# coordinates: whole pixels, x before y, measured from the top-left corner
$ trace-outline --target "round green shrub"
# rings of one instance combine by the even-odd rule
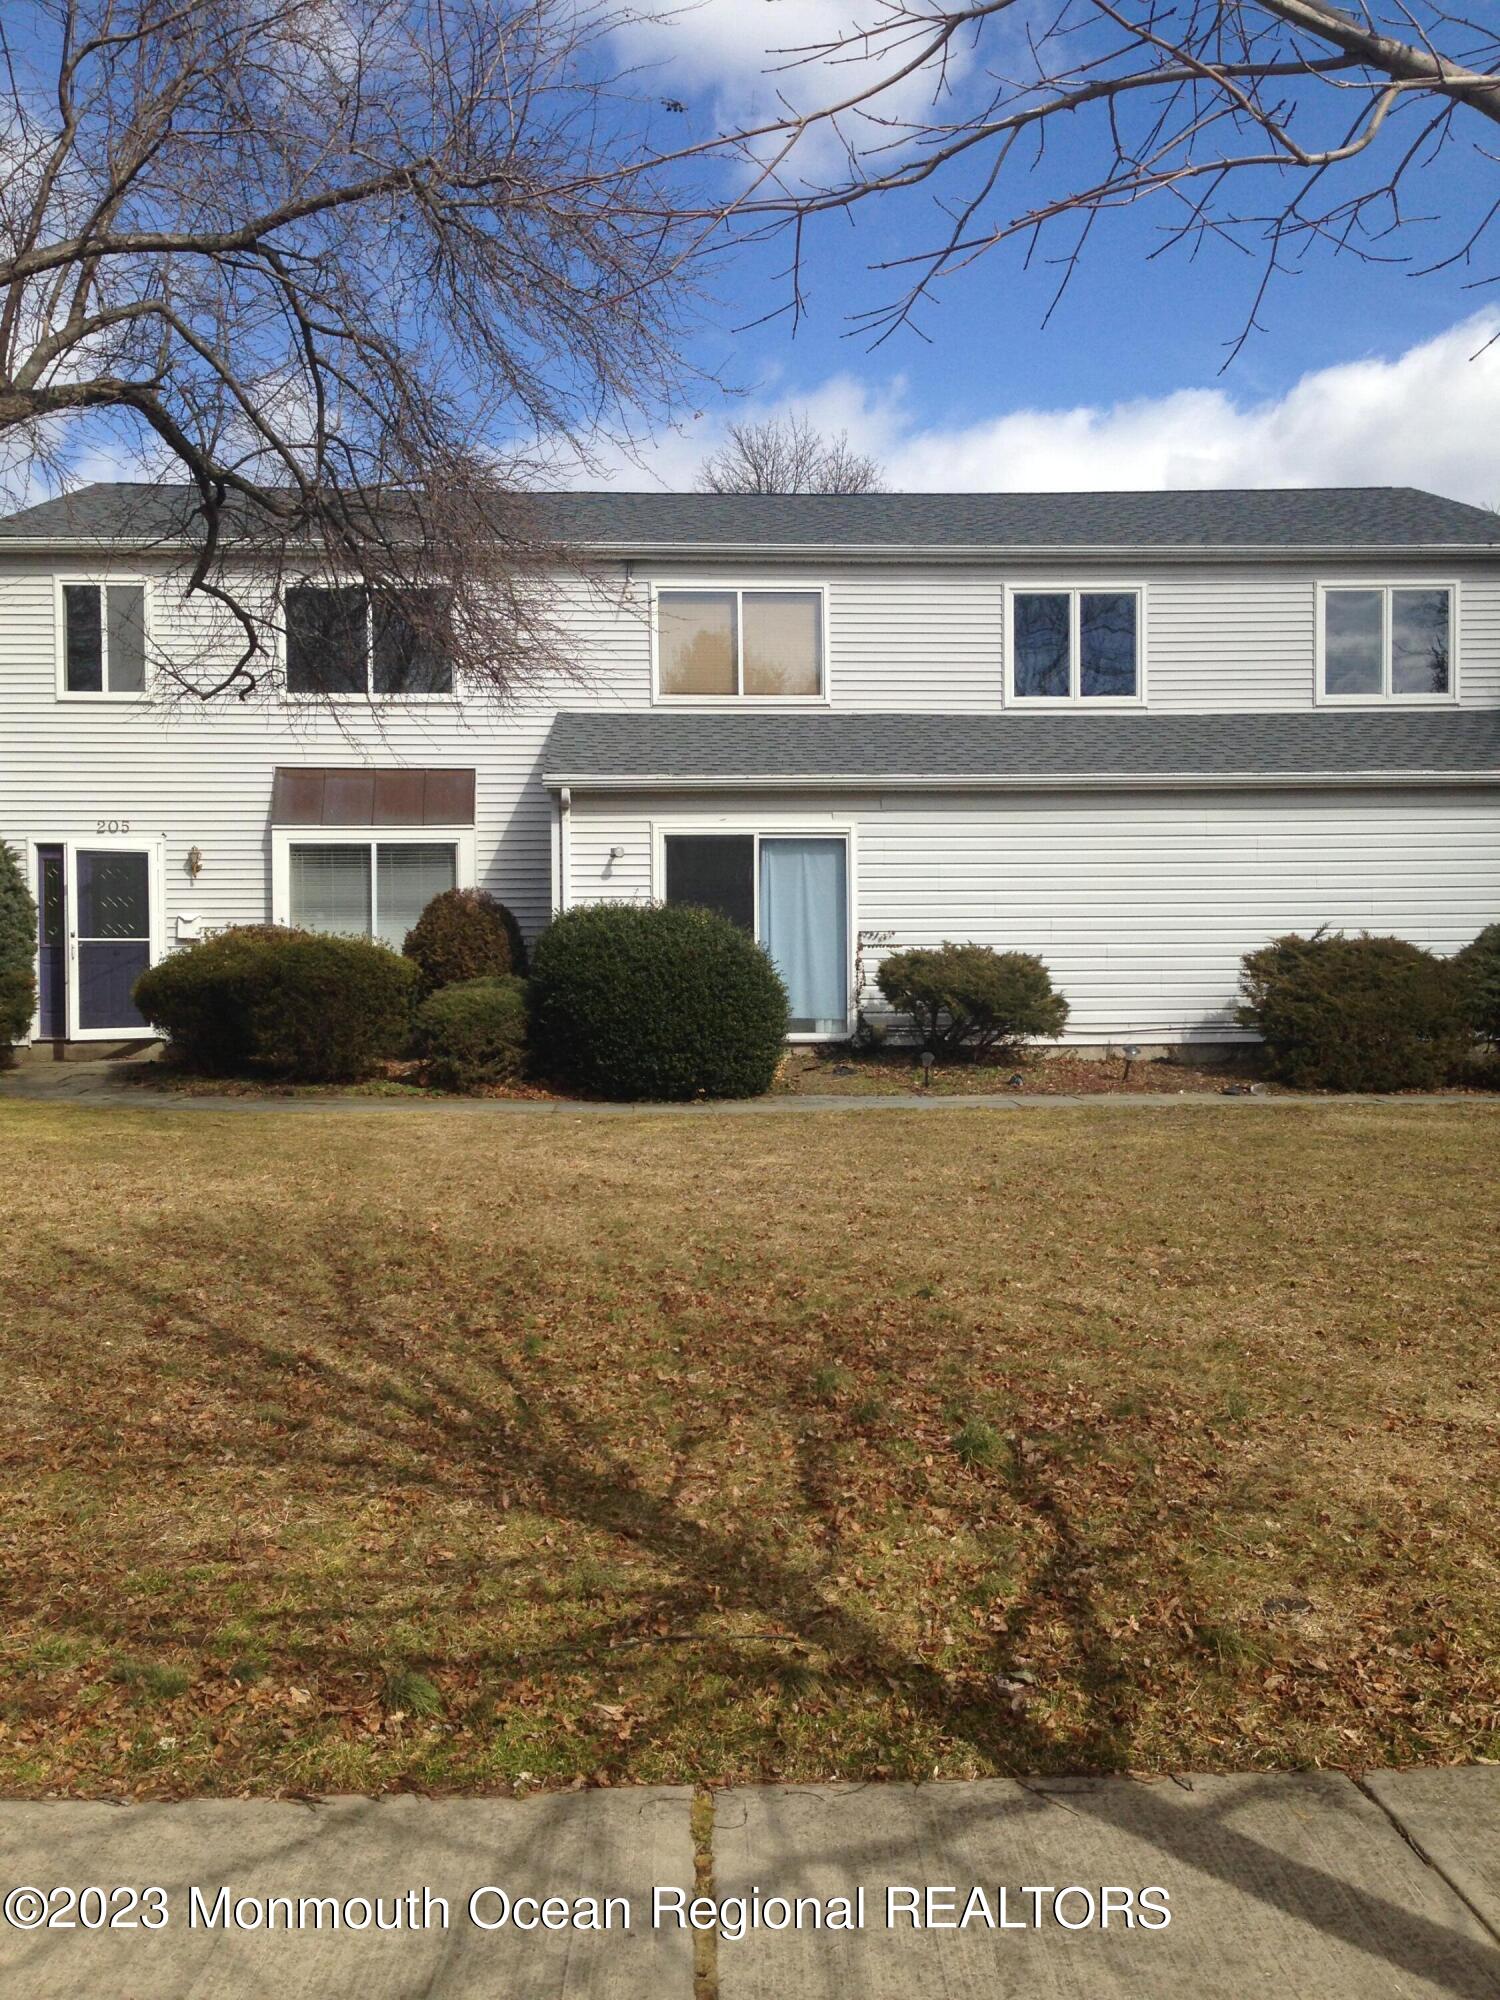
[[[1464,977],[1453,960],[1440,958],[1405,940],[1368,934],[1280,937],[1242,960],[1239,1020],[1261,1034],[1270,1074],[1295,1086],[1340,1091],[1386,1091],[1433,1088],[1446,1081],[1471,1044]]]
[[[1485,926],[1474,940],[1457,954],[1454,962],[1464,983],[1470,1019],[1476,1035],[1493,1044],[1500,1044],[1500,923]]]
[[[9,1046],[28,1035],[36,1009],[35,957],[38,937],[36,905],[28,889],[20,861],[12,848],[0,841],[0,1060],[5,1060]]]
[[[189,1066],[213,1074],[232,1074],[250,1066],[255,1056],[251,1006],[265,967],[267,949],[293,933],[275,925],[248,925],[229,928],[169,954],[141,975],[132,991],[135,1004],[147,1021],[167,1036],[173,1055]]]
[[[178,951],[144,973],[134,988],[135,1003],[147,1020],[166,1034],[174,1050],[194,1066],[218,1074],[262,1067],[301,1081],[348,1081],[368,1075],[382,1062],[406,1052],[419,976],[413,963],[372,941],[263,926],[233,929]]]
[[[425,999],[417,1009],[412,1042],[413,1053],[426,1064],[430,1080],[444,1088],[461,1092],[512,1079],[519,1073],[524,1055],[527,1027],[526,982],[514,977],[477,979],[443,987]]]
[[[787,993],[768,956],[748,934],[717,913],[687,905],[594,904],[568,911],[555,920],[536,943],[531,986],[532,1045],[547,1071],[593,1094],[627,1100],[753,1097],[768,1089],[781,1058],[788,1024]]]
[[[439,894],[428,903],[404,941],[403,952],[418,965],[423,992],[477,979],[524,975],[526,968],[525,946],[517,921],[507,908],[484,890],[454,889]]]
[[[1068,1002],[1055,989],[1044,961],[1034,954],[996,951],[984,945],[945,943],[935,949],[912,949],[888,954],[877,969],[876,982],[892,1008],[910,1018],[924,1046],[941,1055],[965,1049],[980,1057],[1017,1051],[1030,1041],[1060,1036],[1069,1014]]]

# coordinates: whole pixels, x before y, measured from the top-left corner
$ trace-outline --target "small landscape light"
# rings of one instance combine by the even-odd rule
[[[931,1075],[935,1060],[933,1052],[929,1049],[923,1049],[920,1058],[923,1087],[930,1086]]]
[[[1133,1061],[1139,1058],[1141,1050],[1139,1045],[1129,1044],[1123,1046],[1123,1052],[1125,1059],[1125,1066],[1122,1081],[1128,1082]]]

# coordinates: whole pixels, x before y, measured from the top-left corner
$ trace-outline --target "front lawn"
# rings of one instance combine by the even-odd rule
[[[0,1294],[4,1472],[0,1791],[31,1794],[454,1789],[594,1782],[1382,1763],[1500,1755],[1500,1431],[1496,1413],[1500,1112],[1488,1105],[1268,1107],[1208,1103],[1152,1111],[583,1118],[4,1107],[0,1114],[6,1280]]]

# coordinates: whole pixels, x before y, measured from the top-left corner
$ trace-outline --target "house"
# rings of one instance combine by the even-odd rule
[[[269,919],[400,940],[428,897],[454,882],[492,889],[533,932],[554,909],[597,898],[706,900],[760,934],[787,978],[797,1036],[839,1039],[880,1003],[872,975],[885,949],[959,938],[1041,953],[1071,1004],[1070,1042],[1198,1045],[1232,1040],[1239,956],[1275,933],[1324,925],[1394,932],[1449,953],[1500,914],[1500,518],[1414,489],[767,497],[597,493],[550,496],[549,525],[587,559],[593,582],[559,574],[557,614],[572,634],[577,668],[499,711],[463,700],[436,666],[420,694],[384,695],[379,650],[360,640],[336,704],[300,696],[318,605],[289,618],[280,692],[262,704],[164,705],[151,699],[152,657],[189,633],[172,542],[183,496],[170,488],[99,484],[0,522],[0,837],[23,847],[41,911],[37,1037],[103,1043],[143,1031],[129,992],[145,963],[216,926]]]

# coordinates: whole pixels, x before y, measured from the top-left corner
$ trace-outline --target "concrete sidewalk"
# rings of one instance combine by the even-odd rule
[[[38,1102],[98,1108],[127,1108],[191,1112],[400,1114],[422,1111],[451,1116],[690,1117],[848,1112],[1000,1110],[1006,1112],[1149,1109],[1160,1112],[1222,1107],[1230,1116],[1248,1106],[1290,1109],[1331,1106],[1437,1104],[1500,1107],[1494,1095],[1451,1093],[1277,1095],[1264,1092],[1229,1096],[1204,1091],[1160,1092],[1127,1091],[1048,1095],[1014,1092],[949,1095],[914,1091],[863,1095],[774,1093],[761,1098],[690,1103],[622,1103],[567,1099],[512,1099],[417,1096],[384,1097],[346,1093],[294,1096],[240,1096],[153,1089],[121,1073],[139,1067],[137,1060],[46,1062],[32,1057],[0,1075],[0,1102]]]
[[[1090,2000],[1307,1996],[1307,2000],[1476,2000],[1500,1996],[1500,1767],[1346,1777],[1331,1773],[1166,1780],[1091,1779],[743,1789],[713,1794],[711,1826],[686,1789],[599,1791],[522,1801],[392,1799],[117,1806],[61,1802],[0,1804],[0,1892],[159,1887],[162,1895],[112,1899],[136,1928],[94,1929],[100,1898],[51,1897],[52,1912],[74,1926],[26,1928],[36,1904],[13,1895],[0,1926],[0,1991],[32,2000],[83,1994],[177,2000],[193,1996],[586,1996],[651,2000],[907,2000],[1008,1995]],[[693,1894],[760,1902],[761,1925],[694,1933],[678,1920]],[[552,1896],[559,1928],[526,1927],[541,1911],[516,1900]],[[777,1897],[803,1898],[799,1927],[782,1929]],[[386,1929],[364,1928],[366,1903],[377,1898]]]

